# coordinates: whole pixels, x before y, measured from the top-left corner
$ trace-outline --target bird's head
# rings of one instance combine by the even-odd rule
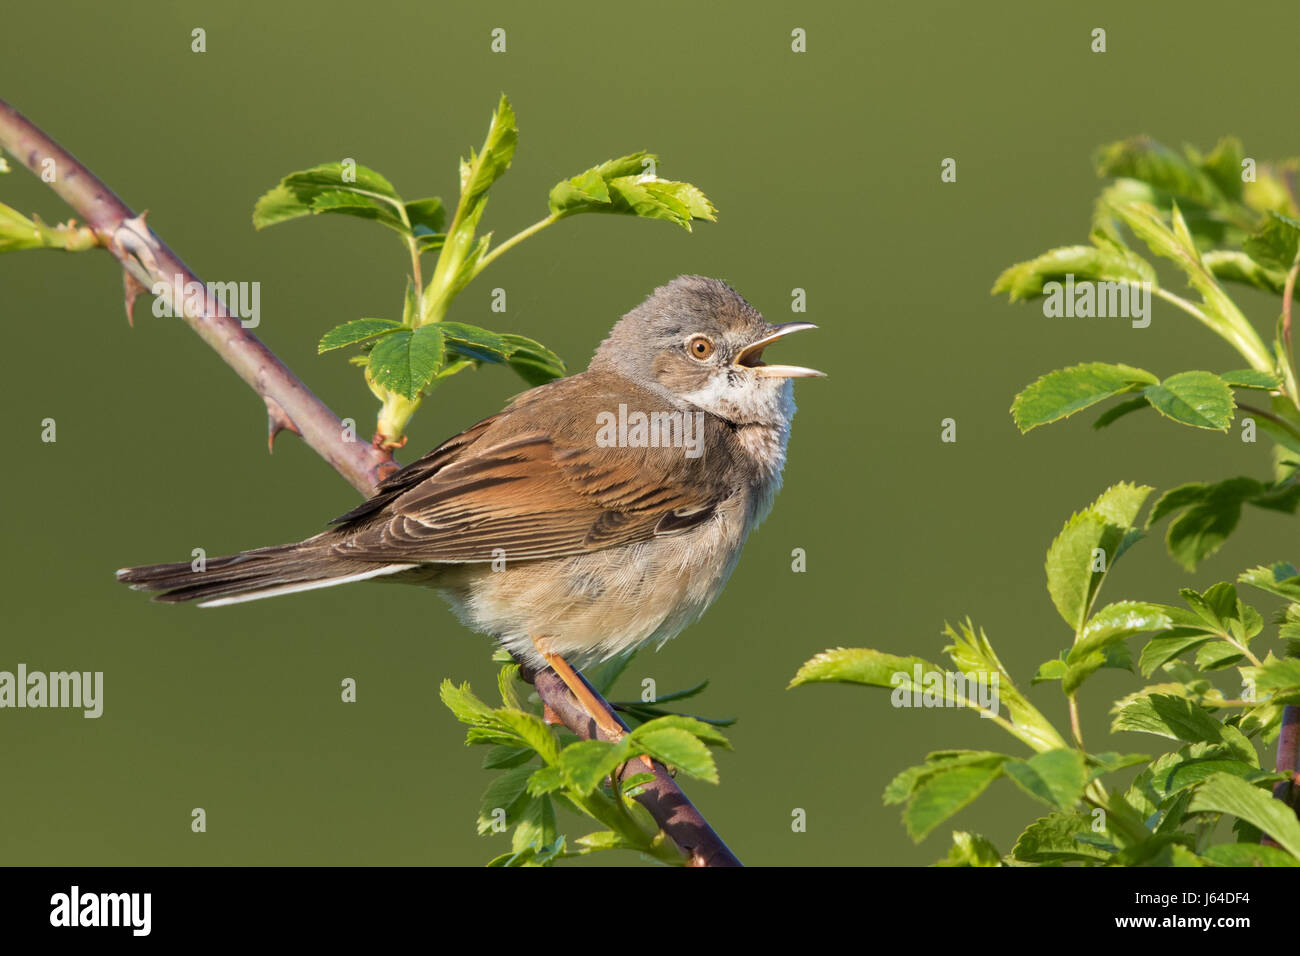
[[[676,405],[691,405],[735,424],[785,424],[793,412],[791,379],[802,377],[819,377],[825,373],[799,366],[767,364],[763,358],[766,349],[788,333],[816,327],[804,321],[771,326],[738,292],[719,280],[696,276],[682,276],[655,290],[643,303],[622,318],[596,352],[590,369],[617,372],[637,384],[670,395]]]

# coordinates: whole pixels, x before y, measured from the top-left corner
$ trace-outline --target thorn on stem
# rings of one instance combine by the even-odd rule
[[[124,269],[123,273],[124,301],[129,326],[133,328],[133,307],[138,296],[149,289],[130,272]]]
[[[300,431],[278,402],[269,396],[263,396],[268,411],[268,451],[273,453],[275,437],[282,431],[287,430],[301,437]]]

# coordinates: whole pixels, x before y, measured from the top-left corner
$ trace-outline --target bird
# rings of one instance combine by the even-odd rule
[[[687,274],[662,285],[620,319],[597,349],[586,371],[535,387],[382,481],[373,496],[307,539],[207,560],[200,571],[189,561],[119,569],[116,578],[137,590],[156,592],[155,601],[215,607],[368,580],[421,584],[436,589],[468,628],[489,635],[526,667],[553,667],[598,724],[616,735],[619,731],[574,670],[649,644],[661,645],[699,618],[724,588],[750,532],[768,515],[781,484],[793,414],[793,379],[825,376],[812,368],[765,363],[765,349],[791,333],[817,327],[804,320],[772,325],[731,286],[717,279]]]

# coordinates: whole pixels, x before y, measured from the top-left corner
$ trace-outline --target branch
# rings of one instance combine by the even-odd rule
[[[346,442],[340,420],[254,335],[227,311],[221,300],[147,227],[144,214],[137,217],[106,185],[8,103],[0,99],[0,145],[38,176],[43,162],[53,158],[56,177],[50,186],[91,226],[100,243],[123,264],[128,317],[137,294],[164,284],[173,308],[263,400],[267,407],[270,439],[285,428],[297,434],[357,489],[369,495],[382,477],[396,467],[391,456],[363,442]],[[204,289],[203,299],[185,293],[190,282]]]
[[[160,282],[166,286],[174,309],[267,404],[270,438],[283,428],[293,431],[366,497],[373,494],[380,480],[397,467],[391,455],[364,442],[346,441],[340,419],[257,338],[240,323],[209,290],[205,292],[200,310],[193,296],[184,295],[184,286],[192,282],[209,289],[145,224],[144,215],[137,216],[97,177],[7,102],[0,98],[0,145],[38,176],[43,160],[53,158],[57,176],[51,187],[90,225],[102,245],[123,264],[128,318],[136,295]],[[740,864],[662,765],[655,763],[655,779],[645,785],[640,801],[695,865],[710,866]],[[594,724],[556,673],[548,668],[531,676],[542,699],[580,739],[591,739],[597,732]],[[596,693],[597,699],[613,714],[612,708]]]
[[[1283,709],[1280,730],[1277,745],[1277,772],[1287,774],[1287,779],[1277,782],[1272,791],[1274,797],[1284,802],[1300,816],[1300,776],[1297,772],[1298,765],[1297,761],[1300,754],[1300,708],[1296,705],[1286,705]],[[1265,845],[1277,847],[1280,845],[1271,837],[1264,833],[1259,841]]]
[[[1290,363],[1294,363],[1292,344],[1291,322],[1292,302],[1296,287],[1297,277],[1300,273],[1300,251],[1298,251],[1293,263],[1286,277],[1283,294],[1283,306],[1282,329],[1286,355],[1278,357]]]

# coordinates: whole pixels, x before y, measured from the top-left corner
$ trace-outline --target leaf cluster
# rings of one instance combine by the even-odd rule
[[[908,693],[925,687],[936,690],[932,705],[963,706],[983,713],[1028,748],[1030,755],[959,749],[937,751],[897,775],[883,793],[886,804],[902,804],[905,829],[918,843],[1003,777],[1049,810],[1027,827],[1006,855],[980,835],[958,830],[945,865],[1300,865],[1300,820],[1268,791],[1283,776],[1261,768],[1256,743],[1276,739],[1283,705],[1300,702],[1300,661],[1284,654],[1300,636],[1300,571],[1286,562],[1244,571],[1235,582],[1220,582],[1202,592],[1183,588],[1180,606],[1128,600],[1098,606],[1100,593],[1116,562],[1145,536],[1140,514],[1152,488],[1120,482],[1068,519],[1047,550],[1045,565],[1047,593],[1073,638],[1065,649],[1039,666],[1031,684],[1058,683],[1073,716],[1071,741],[1015,686],[984,632],[967,621],[947,628],[949,668],[865,648],[827,650],[803,664],[792,684],[844,682]],[[1150,682],[1114,704],[1111,732],[1144,734],[1173,748],[1158,755],[1086,749],[1074,717],[1081,688],[1102,667],[1136,672]],[[1288,603],[1277,619],[1282,657],[1254,646],[1265,625],[1262,614],[1238,595],[1238,583],[1284,599]],[[987,681],[996,674],[999,699],[992,710],[946,690],[953,671]],[[1242,690],[1237,698],[1228,698],[1213,682],[1213,674],[1236,669]],[[1234,820],[1233,839],[1221,839],[1219,820]],[[1135,663],[1129,641],[1138,636],[1145,640]],[[1114,788],[1111,778],[1126,770],[1131,781]],[[1261,833],[1270,836],[1282,849],[1258,844]]]
[[[353,361],[364,368],[367,384],[383,404],[377,429],[385,444],[397,444],[410,418],[424,397],[442,381],[466,369],[492,364],[510,367],[530,385],[539,385],[568,373],[557,354],[531,337],[445,320],[456,297],[497,257],[523,240],[558,221],[584,213],[611,213],[672,222],[690,231],[694,220],[716,220],[716,209],[697,186],[658,177],[656,156],[643,151],[606,161],[555,185],[548,196],[548,216],[494,247],[493,232],[480,229],[491,190],[511,167],[518,141],[517,116],[504,95],[493,114],[482,146],[459,161],[459,197],[450,217],[441,197],[406,200],[385,176],[353,161],[331,162],[289,174],[256,202],[252,220],[258,229],[290,220],[325,214],[350,216],[378,223],[397,235],[412,264],[400,318],[359,318],[336,326],[324,334],[318,346],[321,353],[358,345],[360,353]],[[425,282],[423,257],[437,253],[430,278]]]
[[[511,850],[494,858],[489,866],[550,866],[559,860],[615,849],[630,850],[658,862],[679,865],[684,858],[635,798],[651,777],[646,760],[656,760],[682,775],[716,784],[719,779],[712,747],[731,749],[727,739],[714,724],[682,714],[664,713],[640,724],[619,741],[580,740],[547,724],[519,695],[518,665],[508,664],[497,675],[502,706],[492,707],[473,694],[468,685],[443,681],[441,700],[468,729],[465,743],[489,747],[483,768],[500,771],[484,793],[476,827],[482,835],[511,831]],[[571,840],[561,831],[557,809],[597,824],[601,828]]]

